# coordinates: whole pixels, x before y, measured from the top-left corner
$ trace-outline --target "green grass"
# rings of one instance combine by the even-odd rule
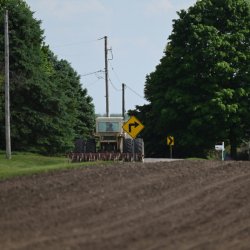
[[[6,159],[6,154],[4,151],[0,151],[0,179],[15,177],[25,175],[38,173],[56,170],[73,168],[85,166],[90,165],[95,165],[107,163],[112,163],[110,162],[90,162],[72,163],[68,163],[68,159],[65,157],[47,157],[36,154],[28,153],[12,152],[11,160]]]
[[[204,161],[208,159],[198,158],[187,158],[183,160],[192,161],[197,160],[200,161]]]

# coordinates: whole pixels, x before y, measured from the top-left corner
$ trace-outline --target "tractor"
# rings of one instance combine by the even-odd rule
[[[123,129],[124,121],[123,117],[99,117],[95,119],[96,123],[96,132],[92,132],[92,138],[88,138],[86,142],[85,139],[77,139],[75,143],[75,153],[71,155],[72,160],[80,161],[101,160],[108,160],[133,161],[133,145],[134,147],[135,159],[139,161],[143,161],[144,155],[144,141],[140,138],[136,138],[134,141]]]

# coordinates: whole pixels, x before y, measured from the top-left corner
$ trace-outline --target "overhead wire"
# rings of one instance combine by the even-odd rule
[[[103,38],[95,40],[94,40],[82,42],[70,44],[63,45],[52,47],[50,48],[57,48],[62,47],[75,45],[80,44],[88,43],[98,41],[102,39]]]
[[[100,38],[100,39],[88,41],[77,43],[63,45],[59,46],[51,47],[52,48],[57,48],[62,47],[75,45],[80,44],[88,43],[98,41],[104,38]],[[143,99],[146,100],[145,98],[144,98],[132,89],[127,85],[124,85],[126,86],[124,87],[129,89],[137,95]],[[122,84],[119,78],[114,69],[114,68],[110,62],[109,60],[109,64],[111,65],[112,69],[118,80],[121,85],[122,85]],[[97,46],[94,49],[83,54],[77,55],[63,55],[59,54],[57,55],[66,56],[80,56],[88,53],[94,50]],[[104,72],[101,70],[99,71],[97,71],[83,75],[80,76],[87,76],[93,74],[95,74],[99,72]],[[123,90],[118,90],[113,84],[109,76],[109,80],[114,89],[118,91],[122,91]],[[95,83],[101,79],[102,78],[98,78],[98,80],[88,85],[82,87],[86,87],[91,85]]]
[[[90,84],[85,86],[83,84],[83,87],[87,87],[94,84],[95,83],[101,79],[100,77],[99,79],[94,82]]]
[[[128,86],[126,84],[127,89],[128,88],[132,91],[137,95],[143,99],[147,101],[146,99],[137,93],[132,89]]]
[[[87,76],[93,74],[95,74],[99,72],[105,72],[101,70],[97,71],[94,71],[96,72],[89,73],[82,75],[79,76]]]
[[[117,89],[113,84],[109,76],[109,80],[111,84],[114,88],[114,89],[118,91],[122,91],[122,89],[120,90]]]
[[[117,78],[121,85],[122,85],[122,84],[114,69],[110,61],[109,62],[110,66],[111,64],[112,69],[114,72]]]
[[[77,55],[70,55],[56,54],[61,56],[65,56],[68,57],[66,56],[72,57],[81,56],[89,53],[95,50],[99,45],[99,44],[96,46],[91,50],[85,53]]]
[[[128,88],[132,91],[137,95],[143,99],[147,101],[146,99],[137,93],[127,85],[125,85],[125,88]],[[109,60],[110,66],[111,64],[112,69],[114,72],[117,78],[121,85],[122,85],[122,84],[114,69],[111,63],[110,62]]]

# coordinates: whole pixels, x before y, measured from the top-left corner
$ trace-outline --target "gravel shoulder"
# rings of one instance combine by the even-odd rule
[[[169,249],[188,250],[209,249],[213,250],[250,249],[250,162],[181,161],[171,162],[106,164],[95,166],[90,166],[14,178],[0,181],[0,249],[38,250],[42,249],[51,250],[63,249],[106,250],[126,249],[133,250],[154,250]]]

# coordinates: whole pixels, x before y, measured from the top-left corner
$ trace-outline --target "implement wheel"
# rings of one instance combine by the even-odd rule
[[[139,138],[136,138],[134,142],[135,144],[135,153],[144,155],[144,143],[143,139]]]
[[[75,142],[75,151],[73,152],[78,153],[84,153],[84,149],[85,143],[84,139],[77,139]]]
[[[86,153],[96,153],[96,146],[95,139],[87,139],[86,148]]]
[[[123,153],[132,153],[132,140],[128,138],[125,139],[124,137],[123,142]]]

